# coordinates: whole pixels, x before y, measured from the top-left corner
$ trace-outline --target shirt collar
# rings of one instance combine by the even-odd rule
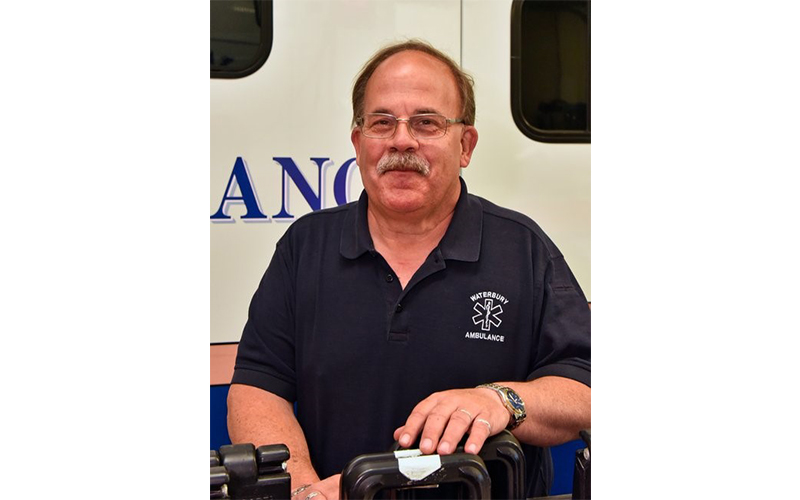
[[[438,246],[444,259],[449,259],[470,262],[475,262],[479,259],[482,233],[482,206],[479,198],[469,195],[465,181],[460,177],[461,192],[455,208],[453,217],[445,234]],[[368,228],[367,215],[368,199],[366,191],[362,191],[360,198],[348,211],[343,226],[340,243],[340,252],[345,258],[355,259],[367,252],[374,252],[374,246]]]

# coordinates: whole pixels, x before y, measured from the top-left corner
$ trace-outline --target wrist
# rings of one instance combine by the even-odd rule
[[[493,397],[499,404],[503,409],[506,409],[504,401],[501,395],[496,391],[484,385],[480,385],[474,388],[482,391],[487,394],[491,394]]]
[[[513,418],[506,407],[502,397],[497,392],[492,389],[488,387],[478,386],[475,388],[483,392],[487,393],[488,396],[498,403],[500,407],[507,416],[508,418],[503,424],[502,428],[507,428],[513,422]]]
[[[493,383],[483,384],[476,387],[493,391],[500,398],[503,405],[509,413],[510,417],[507,429],[512,430],[521,425],[527,415],[524,401],[514,390],[509,387],[503,386]]]
[[[298,474],[296,477],[293,473],[291,477],[292,481],[292,488],[291,492],[290,499],[298,495],[304,491],[308,492],[308,488],[319,482],[321,480],[314,474]]]

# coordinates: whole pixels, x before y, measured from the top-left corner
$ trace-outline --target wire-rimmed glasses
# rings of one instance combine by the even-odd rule
[[[387,113],[369,113],[358,119],[356,123],[361,129],[363,134],[368,138],[385,139],[391,138],[395,133],[399,122],[406,122],[410,134],[417,139],[434,139],[442,137],[446,134],[448,125],[454,123],[463,123],[463,119],[450,119],[440,114],[428,113],[413,115],[406,119],[401,119]]]

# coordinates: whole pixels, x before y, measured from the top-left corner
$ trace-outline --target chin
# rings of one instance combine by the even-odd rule
[[[380,203],[389,209],[399,212],[411,212],[419,209],[425,205],[425,190],[421,189],[417,183],[412,185],[402,185],[382,186],[379,190]]]

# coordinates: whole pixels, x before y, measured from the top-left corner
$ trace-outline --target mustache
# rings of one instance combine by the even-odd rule
[[[411,152],[392,152],[382,157],[379,161],[377,167],[377,172],[381,175],[390,171],[412,171],[417,172],[425,176],[429,175],[430,171],[430,165],[427,160]]]

